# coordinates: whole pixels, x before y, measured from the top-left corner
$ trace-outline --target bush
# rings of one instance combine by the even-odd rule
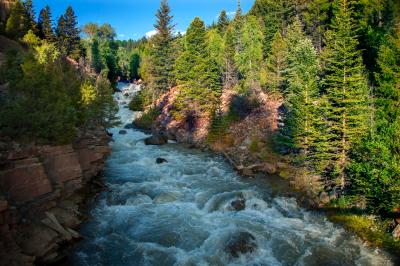
[[[144,109],[144,105],[143,94],[142,92],[138,92],[132,99],[130,103],[129,104],[129,109],[133,111],[143,111]]]
[[[140,128],[146,130],[151,130],[153,122],[155,121],[160,114],[160,112],[158,109],[154,108],[155,109],[151,109],[144,113],[143,114],[141,117],[137,118],[134,122],[135,125]]]

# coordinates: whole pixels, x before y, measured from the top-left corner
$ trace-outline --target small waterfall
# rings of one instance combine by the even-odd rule
[[[111,144],[113,151],[107,162],[104,172],[104,177],[110,190],[104,191],[92,207],[91,214],[93,218],[84,225],[81,231],[85,238],[75,249],[72,260],[77,265],[261,265],[393,265],[389,257],[380,251],[371,249],[365,246],[357,239],[341,228],[331,223],[321,214],[306,211],[299,207],[293,198],[273,196],[270,187],[261,185],[257,180],[244,180],[237,175],[230,165],[218,156],[184,148],[178,144],[173,143],[163,146],[145,146],[142,140],[148,136],[134,129],[127,129],[128,134],[122,135],[118,133],[125,125],[132,122],[136,114],[126,108],[131,98],[140,88],[134,85],[119,84],[120,92],[114,93],[120,107],[119,114],[123,126],[109,130],[114,134],[114,140]],[[232,255],[227,248],[237,235],[251,242],[250,252]],[[169,162],[161,164],[156,163],[156,158],[164,158]]]

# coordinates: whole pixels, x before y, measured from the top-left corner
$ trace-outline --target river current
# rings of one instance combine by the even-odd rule
[[[121,91],[114,94],[120,106],[119,113],[123,125],[109,130],[114,134],[111,156],[107,160],[103,175],[109,189],[103,192],[91,207],[90,214],[92,218],[84,224],[81,230],[84,239],[75,249],[72,258],[72,264],[93,266],[102,265],[112,266],[149,265],[293,265],[393,265],[390,259],[381,251],[367,247],[359,240],[340,227],[331,223],[321,214],[304,210],[297,205],[295,199],[276,195],[269,186],[260,181],[241,178],[223,158],[208,153],[186,148],[180,144],[172,143],[162,146],[146,146],[143,141],[148,135],[134,129],[125,129],[128,134],[118,134],[125,124],[131,123],[137,114],[126,108],[132,95],[138,91],[139,87],[129,84],[119,84]],[[240,233],[251,234],[254,248],[251,252],[234,256],[226,248],[234,236]],[[245,201],[245,208],[238,211],[233,209],[232,202],[239,199]],[[164,158],[168,162],[160,164],[155,163],[157,158]]]

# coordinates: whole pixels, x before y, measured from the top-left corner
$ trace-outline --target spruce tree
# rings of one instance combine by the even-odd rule
[[[239,77],[239,72],[236,65],[234,58],[236,53],[236,39],[237,41],[236,35],[237,35],[235,30],[233,24],[228,27],[228,28],[224,36],[224,41],[223,48],[224,46],[223,59],[223,83],[225,88],[232,88],[238,83]]]
[[[320,117],[317,112],[317,104],[319,96],[318,78],[318,64],[317,55],[311,41],[308,38],[302,37],[297,41],[297,45],[290,49],[287,58],[288,62],[287,73],[287,94],[286,98],[288,107],[288,112],[286,122],[286,126],[291,138],[292,148],[296,149],[300,154],[303,163],[310,166],[314,164],[316,160],[315,153],[319,134],[321,134],[318,127]]]
[[[185,45],[184,50],[178,58],[176,64],[176,73],[178,85],[181,85],[181,92],[178,101],[178,108],[182,111],[187,112],[194,108],[200,111],[214,111],[219,100],[221,92],[220,72],[216,63],[213,58],[211,58],[207,48],[206,30],[204,23],[200,18],[196,17],[189,26],[185,38]]]
[[[218,19],[217,26],[218,31],[220,34],[224,34],[226,30],[229,25],[229,19],[225,10],[222,10],[220,14]]]
[[[241,44],[239,50],[235,55],[235,60],[239,70],[241,74],[246,80],[249,85],[259,80],[260,69],[262,64],[263,58],[263,41],[264,37],[261,28],[260,24],[257,18],[253,16],[247,16],[243,23],[243,26],[240,33]]]
[[[71,55],[76,58],[78,55],[79,57],[80,49],[80,35],[79,37],[80,31],[78,25],[77,18],[71,6],[69,6],[66,10],[65,15],[64,13],[65,28],[65,32],[64,32],[66,40],[65,41],[65,45],[67,55]]]
[[[327,154],[334,163],[334,174],[339,178],[338,182],[342,188],[346,185],[345,174],[345,169],[349,162],[349,153],[354,144],[358,142],[366,133],[368,125],[368,121],[369,103],[368,104],[369,93],[367,81],[365,77],[363,64],[360,52],[357,48],[359,43],[356,34],[356,28],[352,17],[353,11],[347,0],[338,0],[334,2],[339,6],[331,26],[331,28],[326,34],[326,47],[324,51],[324,72],[323,82],[329,103],[328,118],[332,139],[330,139],[330,149]]]
[[[38,24],[39,36],[44,39],[45,39],[50,42],[54,42],[55,41],[55,37],[52,24],[52,19],[50,7],[47,4],[46,7],[40,11],[39,17],[38,20]]]
[[[174,26],[172,23],[173,16],[170,14],[171,10],[166,0],[162,0],[159,8],[156,14],[157,20],[155,26],[157,33],[152,39],[152,47],[150,51],[151,61],[150,75],[152,76],[150,85],[156,95],[167,91],[170,87],[174,85],[175,81],[173,74],[174,59],[173,44],[173,36]]]
[[[28,31],[28,29],[25,24],[25,12],[23,4],[19,1],[16,1],[14,5],[12,7],[10,13],[10,15],[7,21],[5,31],[7,35],[11,38],[16,38],[14,39],[22,38]]]
[[[61,53],[65,55],[66,53],[67,55],[67,42],[66,27],[65,20],[64,16],[60,16],[58,20],[56,29],[55,30],[57,42],[57,45]]]
[[[350,168],[350,173],[352,177],[352,187],[354,192],[364,195],[368,200],[370,210],[383,213],[392,212],[395,207],[399,207],[400,197],[400,141],[400,112],[398,107],[400,103],[400,23],[398,29],[387,35],[384,42],[379,49],[378,64],[379,71],[376,73],[377,87],[375,91],[375,103],[376,111],[374,129],[368,138],[359,145],[352,155],[353,162]]]
[[[37,26],[35,17],[35,13],[32,0],[26,0],[23,5],[24,7],[25,17],[24,15],[25,20],[24,23],[28,30],[32,30],[35,35],[37,32]]]
[[[306,9],[303,14],[304,14],[304,19],[306,26],[307,31],[312,37],[313,42],[316,47],[318,52],[322,51],[323,43],[323,36],[327,26],[329,23],[329,17],[331,9],[331,1],[327,0],[316,0],[314,1],[310,1],[307,5]]]
[[[271,51],[267,59],[266,69],[267,79],[266,86],[267,86],[266,90],[269,92],[278,96],[283,92],[284,74],[287,65],[287,61],[288,47],[287,43],[282,36],[280,32],[277,32],[274,37],[271,44]]]

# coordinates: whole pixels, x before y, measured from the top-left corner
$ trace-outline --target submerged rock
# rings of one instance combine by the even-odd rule
[[[167,143],[168,142],[168,138],[165,135],[161,134],[155,134],[150,137],[146,138],[144,141],[146,145],[163,145]]]
[[[157,164],[168,163],[168,161],[166,159],[162,158],[157,158],[156,161]]]
[[[228,253],[232,256],[236,258],[241,254],[251,253],[254,252],[257,247],[256,243],[255,242],[255,237],[251,234],[247,232],[239,232],[231,237],[228,241],[226,247],[226,252]]]
[[[127,134],[127,131],[125,130],[121,130],[120,129],[119,134],[123,135]]]
[[[129,123],[125,125],[124,128],[125,129],[133,129],[134,127],[135,126],[131,123]]]
[[[246,206],[246,204],[245,199],[241,198],[239,199],[237,199],[231,202],[231,205],[234,210],[239,211],[244,210]]]

